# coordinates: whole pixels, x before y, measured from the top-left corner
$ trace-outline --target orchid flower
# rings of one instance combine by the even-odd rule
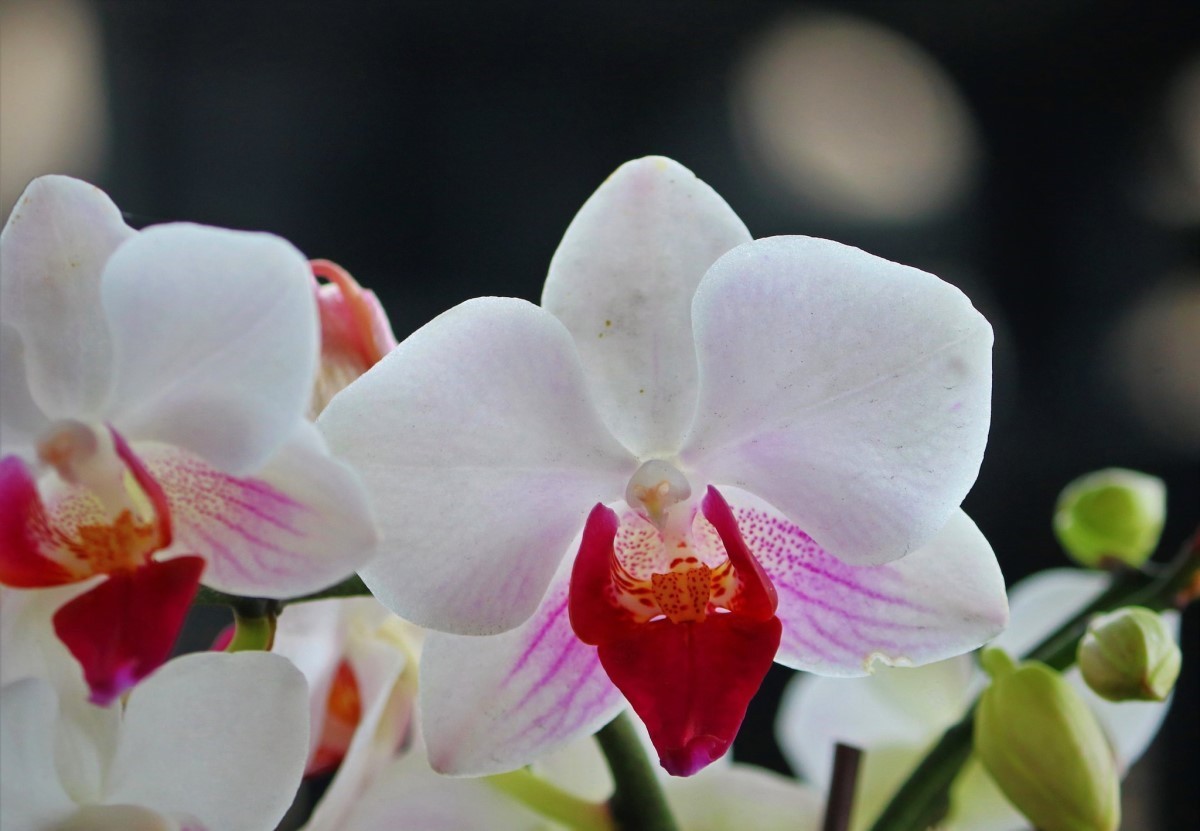
[[[224,591],[261,597],[284,597],[316,591],[348,574],[369,556],[376,534],[362,486],[350,468],[330,457],[319,434],[305,419],[317,366],[317,318],[308,264],[291,245],[273,236],[170,223],[137,232],[125,225],[116,206],[98,188],[66,177],[44,177],[29,185],[0,236],[0,376],[4,403],[0,423],[0,584],[29,590],[72,584],[76,591],[54,615],[55,628],[81,664],[96,703],[109,703],[165,660],[200,581]]]
[[[329,280],[314,286],[321,330],[321,356],[309,414],[315,418],[334,395],[376,363],[397,344],[385,311],[374,293],[361,287],[345,269],[329,260],[314,260],[310,263],[314,277]]]
[[[90,708],[87,720],[75,721],[70,710],[59,708],[56,687],[43,678],[29,677],[0,686],[0,828],[27,831],[256,831],[275,827],[292,802],[302,772],[308,736],[305,686],[303,676],[284,658],[263,653],[189,655],[169,662],[130,693],[124,708]]]
[[[417,651],[420,644],[420,631],[396,617],[372,598],[346,598],[291,604],[278,620],[273,651],[292,660],[308,680],[310,713],[310,745],[305,775],[336,772],[305,825],[305,831],[335,831],[345,828],[345,819],[364,792],[410,740],[410,727],[416,696]]]
[[[776,729],[780,744],[794,769],[819,788],[828,786],[834,745],[840,741],[865,749],[853,828],[867,829],[926,752],[948,727],[959,720],[986,683],[983,672],[967,654],[918,669],[889,669],[867,679],[797,678],[785,694]],[[1108,581],[1104,574],[1071,569],[1045,571],[1015,585],[1010,594],[1012,625],[991,643],[1017,657],[1033,647],[1104,590]],[[1170,704],[1153,702],[1108,702],[1090,691],[1076,667],[1064,675],[1087,702],[1107,734],[1122,774],[1141,756],[1160,726]],[[939,827],[951,831],[1011,831],[1029,824],[1008,802],[978,762],[971,759],[952,788],[950,814]],[[1178,614],[1168,613],[1169,622],[1178,629]]]
[[[727,204],[690,172],[665,158],[647,158],[624,165],[583,205],[552,260],[541,307],[512,298],[470,300],[425,325],[331,402],[317,422],[333,447],[357,465],[375,498],[387,543],[360,575],[381,601],[405,618],[431,629],[422,658],[422,719],[434,769],[480,775],[512,769],[578,736],[595,731],[629,702],[648,728],[665,768],[688,775],[726,752],[770,662],[836,675],[868,674],[875,664],[924,664],[975,648],[1003,628],[1007,611],[1001,576],[990,547],[958,506],[977,474],[989,423],[991,329],[960,291],[930,275],[833,242],[803,237],[752,239]]]

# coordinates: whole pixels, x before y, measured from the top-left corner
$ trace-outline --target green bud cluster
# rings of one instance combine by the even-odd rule
[[[1094,618],[1079,645],[1077,663],[1088,686],[1101,697],[1111,701],[1141,700],[1146,701],[1164,701],[1169,694],[1179,674],[1181,665],[1181,651],[1169,627],[1160,614],[1141,607],[1126,607]]]
[[[1098,567],[1107,558],[1117,559],[1132,567],[1140,567],[1157,547],[1165,518],[1166,492],[1163,480],[1136,471],[1112,468],[1081,476],[1066,486],[1059,497],[1054,517],[1054,531],[1065,551],[1077,562],[1087,567]]]
[[[1082,697],[1056,672],[1040,662],[1026,662],[1017,667],[1002,650],[986,649],[982,660],[993,681],[980,698],[974,721],[974,743],[977,756],[1006,797],[1041,831],[1116,831],[1120,821],[1119,779],[1112,752],[1105,735]]]

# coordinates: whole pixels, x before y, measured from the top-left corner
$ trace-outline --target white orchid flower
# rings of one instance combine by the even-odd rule
[[[124,708],[91,708],[88,719],[75,720],[72,708],[60,708],[53,684],[31,676],[2,686],[0,696],[0,827],[19,831],[259,831],[276,826],[292,802],[301,777],[308,740],[305,680],[286,659],[264,653],[204,653],[173,659],[129,693]]]
[[[322,600],[289,605],[279,617],[273,651],[291,660],[302,671],[308,683],[311,731],[306,776],[335,772],[304,827],[305,831],[342,831],[346,817],[384,769],[411,743],[411,725],[416,697],[416,677],[421,631],[395,616],[371,597]]]
[[[840,741],[865,750],[855,811],[854,829],[867,829],[942,732],[960,719],[987,681],[971,655],[965,655],[918,669],[892,668],[865,679],[797,677],[785,693],[777,724],[779,742],[793,768],[818,788],[827,787],[832,773],[833,747]],[[1010,593],[1011,625],[992,644],[1015,656],[1025,653],[1102,592],[1109,585],[1106,575],[1071,568],[1045,571],[1016,584]],[[1108,737],[1121,774],[1142,755],[1162,723],[1169,704],[1153,702],[1107,702],[1086,686],[1076,667],[1064,675],[1090,706]],[[978,762],[972,759],[961,773],[951,793],[950,814],[938,828],[947,831],[1013,831],[1027,827],[1029,822],[1009,803]],[[1167,613],[1168,622],[1178,630],[1178,614]]]
[[[134,232],[105,194],[84,182],[51,175],[30,184],[0,236],[0,447],[0,584],[30,590],[73,583],[79,594],[56,612],[54,626],[82,664],[95,702],[110,702],[165,660],[200,581],[225,592],[279,598],[316,591],[351,573],[370,554],[376,534],[362,486],[350,468],[330,457],[321,437],[305,418],[317,367],[317,319],[310,267],[293,247],[277,237],[176,223]]]
[[[386,539],[381,555],[360,572],[376,596],[400,615],[432,630],[423,654],[421,698],[425,736],[435,770],[479,775],[514,769],[610,720],[629,700],[647,726],[667,770],[693,773],[726,751],[770,662],[837,675],[867,674],[875,663],[923,664],[972,649],[994,635],[1007,619],[1002,580],[990,547],[958,506],[977,475],[989,424],[991,328],[960,292],[937,278],[836,243],[797,236],[754,241],[725,202],[687,170],[665,158],[647,158],[622,166],[583,207],[552,260],[541,307],[516,299],[484,298],[461,304],[420,329],[331,402],[318,421],[333,448],[357,464],[376,500]]]

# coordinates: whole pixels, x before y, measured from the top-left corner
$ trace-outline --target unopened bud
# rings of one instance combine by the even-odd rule
[[[1016,667],[1003,651],[992,649],[984,652],[984,665],[993,681],[980,698],[974,721],[974,744],[977,755],[1005,796],[1041,831],[1115,831],[1120,821],[1119,781],[1111,748],[1095,717],[1077,692],[1056,672],[1039,662],[1027,662]]]
[[[1141,700],[1146,701],[1164,701],[1171,691],[1180,672],[1181,652],[1168,625],[1159,614],[1141,607],[1126,607],[1093,619],[1079,646],[1077,662],[1088,686],[1101,697],[1111,701]]]
[[[1081,476],[1066,486],[1060,495],[1054,517],[1054,531],[1061,545],[1074,560],[1087,567],[1097,567],[1105,558],[1114,558],[1137,568],[1147,560],[1157,546],[1165,518],[1166,490],[1162,480],[1136,471],[1112,468]]]

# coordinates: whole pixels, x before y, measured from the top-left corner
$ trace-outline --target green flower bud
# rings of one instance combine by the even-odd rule
[[[1003,793],[1041,831],[1116,831],[1120,820],[1119,781],[1112,752],[1105,736],[1085,702],[1061,676],[1042,663],[1028,662],[1016,667],[1001,650],[985,650],[983,664],[994,680],[980,698],[974,721],[974,751]]]
[[[1180,672],[1181,652],[1170,628],[1159,614],[1141,607],[1127,607],[1094,618],[1079,645],[1077,663],[1088,686],[1101,697],[1111,701],[1141,700],[1148,701],[1163,701],[1171,691]]]
[[[1139,472],[1117,468],[1111,468],[1082,476],[1066,486],[1060,495],[1054,517],[1054,531],[1061,545],[1074,560],[1087,567],[1097,567],[1105,557],[1116,558],[1133,567],[1140,567],[1154,551],[1162,531],[1165,516],[1166,490],[1162,480]]]

